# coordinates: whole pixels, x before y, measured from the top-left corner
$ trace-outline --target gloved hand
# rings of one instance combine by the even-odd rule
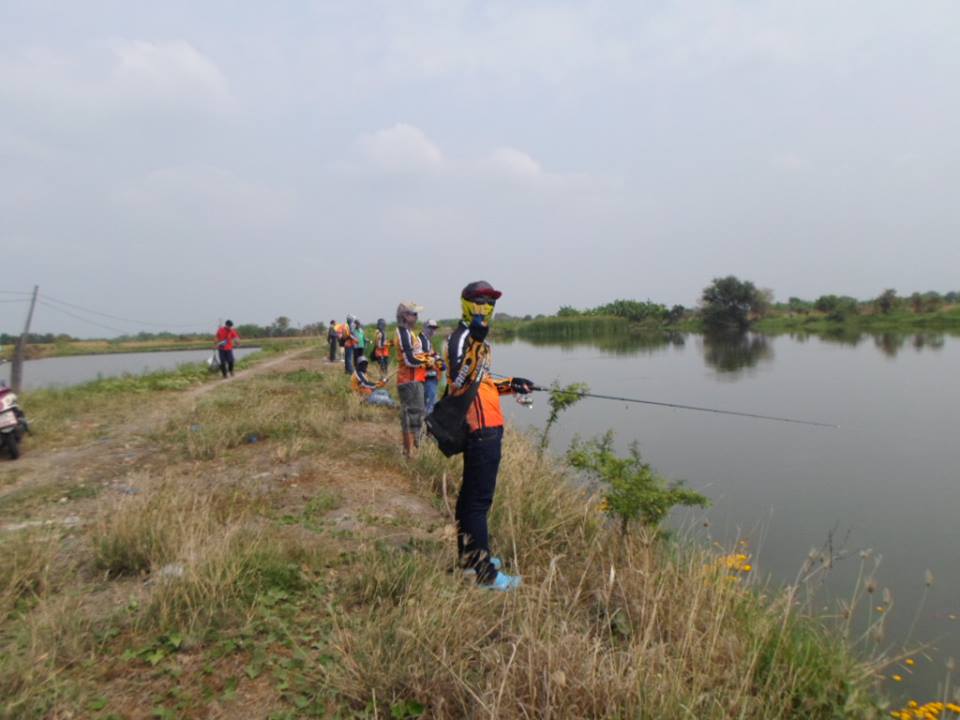
[[[474,316],[472,321],[469,327],[469,331],[471,338],[478,342],[483,342],[485,339],[489,331],[489,327],[483,324],[483,316]]]
[[[515,377],[511,379],[510,384],[511,390],[519,394],[527,394],[533,391],[534,385],[533,381],[523,378]]]

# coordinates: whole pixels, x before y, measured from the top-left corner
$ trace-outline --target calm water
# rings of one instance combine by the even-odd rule
[[[948,657],[960,658],[960,442],[957,419],[960,406],[960,338],[937,336],[864,336],[859,341],[750,336],[736,342],[710,342],[692,334],[642,345],[623,338],[598,344],[535,345],[522,341],[494,344],[495,371],[534,379],[537,383],[587,381],[593,392],[830,422],[841,429],[827,429],[584,398],[564,414],[552,433],[552,448],[563,451],[576,433],[587,438],[614,429],[621,449],[637,441],[646,460],[667,477],[681,479],[713,500],[710,510],[674,514],[674,522],[694,527],[728,546],[741,536],[748,538],[758,573],[792,583],[811,548],[823,546],[831,537],[834,548],[847,553],[833,571],[822,601],[850,596],[860,562],[859,551],[869,549],[883,558],[875,575],[880,586],[869,605],[879,605],[882,587],[891,590],[895,606],[888,616],[885,646],[897,648],[907,641],[936,643],[930,661],[918,655],[915,668],[890,669],[906,677],[903,684],[887,683],[890,694],[910,693],[932,700],[946,673],[943,665]],[[538,394],[532,411],[509,401],[505,404],[514,423],[542,426],[547,415],[546,397]],[[928,568],[936,579],[921,607]],[[917,613],[918,618],[911,638],[908,631]]]
[[[105,354],[50,358],[25,361],[23,373],[24,390],[72,385],[104,377],[118,376],[126,373],[139,374],[162,370],[171,370],[182,364],[204,362],[211,356],[212,351],[204,350],[185,351]],[[0,379],[10,382],[10,363],[0,364]],[[239,359],[257,350],[257,348],[242,348],[235,351],[235,357]]]

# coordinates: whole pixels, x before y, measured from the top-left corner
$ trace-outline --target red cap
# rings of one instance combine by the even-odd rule
[[[496,300],[501,297],[502,292],[495,290],[487,281],[478,281],[470,283],[462,289],[461,298],[469,300],[479,298],[487,298]]]

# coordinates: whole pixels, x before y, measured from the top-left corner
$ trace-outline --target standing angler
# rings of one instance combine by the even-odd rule
[[[433,347],[432,339],[438,327],[438,323],[432,319],[428,319],[419,336],[423,354],[434,359],[434,367],[427,368],[424,386],[425,414],[429,415],[432,412],[437,399],[437,393],[439,381],[439,373],[443,368]]]
[[[375,336],[374,350],[372,354],[379,364],[380,374],[381,378],[385,378],[388,372],[390,349],[390,343],[387,339],[386,330],[386,323],[385,319],[381,318],[377,320],[377,330]]]
[[[218,330],[216,336],[216,346],[218,354],[221,372],[224,379],[228,377],[228,371],[231,378],[234,374],[234,364],[235,360],[233,351],[239,340],[239,336],[236,330],[234,329],[232,320],[227,319],[223,327],[222,325]]]
[[[397,310],[397,340],[398,356],[397,387],[401,408],[401,426],[404,457],[411,458],[418,446],[424,415],[424,384],[428,361],[423,355],[420,339],[415,330],[418,315],[422,307],[411,301],[399,303]]]
[[[337,353],[339,332],[335,320],[331,320],[329,326],[327,334],[327,339],[329,346],[329,362],[336,362],[337,357]]]
[[[467,284],[461,295],[462,318],[456,329],[448,339],[446,348],[448,392],[455,396],[473,392],[474,396],[466,415],[469,432],[463,453],[463,478],[456,505],[458,555],[462,566],[467,570],[475,571],[477,582],[483,587],[499,590],[510,590],[520,585],[520,578],[500,572],[501,561],[490,555],[487,519],[494,495],[501,454],[504,421],[500,405],[500,395],[513,393],[526,394],[533,390],[534,384],[524,378],[491,379],[492,350],[485,340],[493,317],[495,301],[503,294],[484,281]]]

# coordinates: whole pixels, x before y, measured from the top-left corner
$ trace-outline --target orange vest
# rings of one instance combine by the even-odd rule
[[[426,369],[424,365],[412,367],[406,364],[403,349],[403,344],[400,338],[401,328],[397,329],[398,337],[397,344],[398,360],[397,385],[413,382],[425,382],[426,378]],[[413,331],[408,331],[412,350],[414,356],[419,356],[422,352],[422,345],[418,336]]]

